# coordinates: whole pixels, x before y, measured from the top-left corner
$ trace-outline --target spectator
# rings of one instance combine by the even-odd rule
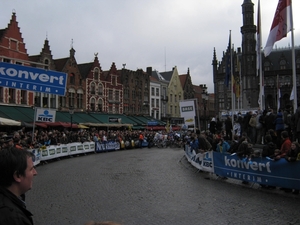
[[[248,135],[249,135],[252,142],[250,143],[255,144],[256,140],[256,116],[257,116],[256,112],[254,113],[252,113],[252,115],[249,121],[248,132],[249,130]]]
[[[276,144],[279,149],[281,146],[281,132],[284,131],[284,126],[283,113],[282,115],[281,111],[278,111],[277,116],[273,123],[275,124],[275,128],[277,139]]]
[[[298,108],[296,109],[295,116],[295,125],[296,139],[298,142],[299,144],[300,142],[300,103],[298,103]]]
[[[217,124],[214,117],[213,117],[210,123],[210,125],[209,129],[211,134],[215,134],[217,130]]]
[[[230,119],[229,115],[225,121],[225,124],[226,138],[228,141],[232,141],[232,133],[233,127],[231,117]]]
[[[0,225],[33,225],[32,215],[26,208],[25,203],[19,197],[24,194],[32,188],[33,177],[37,175],[37,173],[33,165],[33,159],[32,161],[33,154],[25,150],[23,151],[14,147],[9,149],[7,148],[0,151],[0,200]]]
[[[262,153],[262,157],[270,157],[274,156],[275,151],[276,147],[276,145],[272,140],[272,139],[271,135],[267,134],[265,137],[265,145],[263,146]]]
[[[287,153],[291,148],[291,142],[289,137],[287,131],[283,131],[281,134],[281,139],[282,137],[283,142],[280,149],[280,153],[276,155],[275,159],[285,158],[285,157]]]
[[[217,116],[216,127],[216,129],[217,133],[221,133],[223,126],[222,120],[221,122],[220,120]]]
[[[216,151],[224,154],[229,153],[230,145],[222,138],[221,138],[217,141],[219,141],[216,148]]]

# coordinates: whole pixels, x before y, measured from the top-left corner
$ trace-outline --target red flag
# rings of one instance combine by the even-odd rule
[[[266,45],[264,49],[264,53],[266,57],[267,56],[271,53],[274,43],[280,40],[285,37],[289,31],[291,31],[292,26],[291,9],[291,0],[279,0],[278,4],[273,21]]]

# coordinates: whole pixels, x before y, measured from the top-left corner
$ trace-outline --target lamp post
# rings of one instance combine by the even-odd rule
[[[72,133],[72,128],[73,122],[72,117],[74,113],[74,109],[73,106],[70,106],[69,109],[70,118],[71,126],[71,131]]]
[[[208,94],[206,90],[207,89],[203,89],[202,94],[203,105],[204,111],[204,126],[206,131],[207,127],[207,123],[206,125],[207,120],[206,115],[206,109],[208,98]]]

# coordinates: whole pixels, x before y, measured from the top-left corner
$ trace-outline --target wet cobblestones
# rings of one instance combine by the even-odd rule
[[[198,171],[187,162],[182,149],[150,149],[147,148],[104,153],[93,154],[54,161],[47,164],[38,166],[38,175],[34,181],[33,188],[26,196],[28,209],[34,214],[34,224],[59,225],[70,224],[83,225],[86,221],[93,220],[98,221],[111,220],[119,222],[125,225],[151,225],[218,224],[222,225],[247,224],[300,224],[299,212],[300,198],[290,193],[285,193],[278,190],[263,190],[257,185],[241,185],[241,181],[231,180],[221,180],[214,176]]]

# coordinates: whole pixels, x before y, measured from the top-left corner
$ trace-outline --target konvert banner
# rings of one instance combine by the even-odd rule
[[[64,96],[66,91],[67,78],[67,74],[65,73],[48,70],[15,64],[0,62],[0,86],[37,92],[52,94]]]

